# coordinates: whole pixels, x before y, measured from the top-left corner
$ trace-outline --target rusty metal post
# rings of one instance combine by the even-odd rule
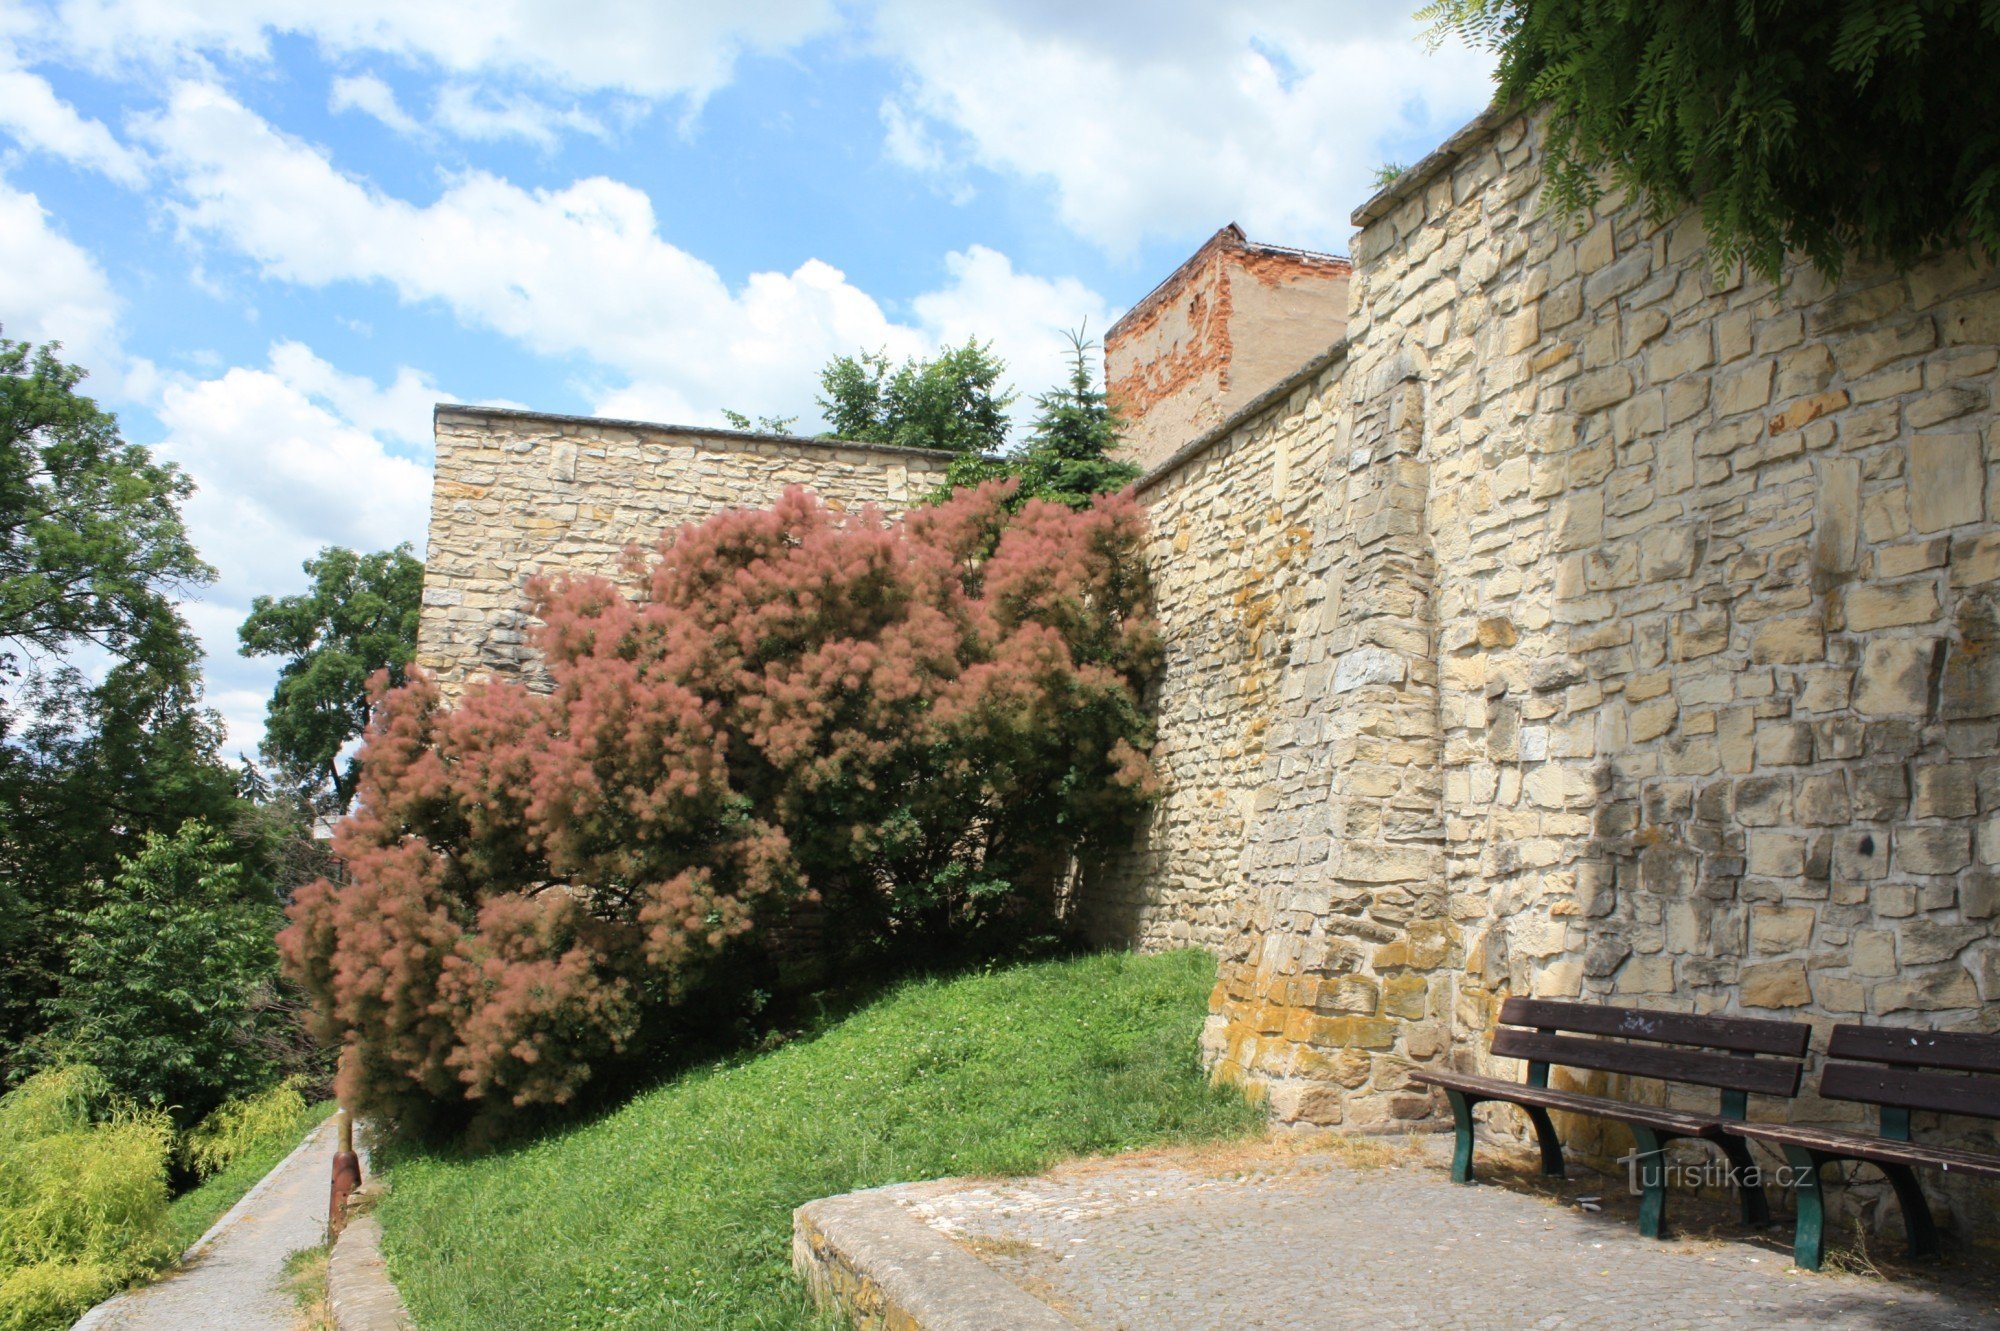
[[[360,1163],[354,1147],[352,1113],[344,1108],[338,1111],[338,1148],[333,1158],[328,1223],[330,1230],[337,1231],[342,1224],[349,1197],[362,1181]]]

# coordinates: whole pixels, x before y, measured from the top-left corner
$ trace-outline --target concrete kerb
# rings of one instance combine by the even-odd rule
[[[986,1331],[1002,1326],[1014,1331],[1075,1331],[1077,1326],[1002,1277],[950,1239],[910,1215],[897,1199],[909,1184],[816,1200],[794,1212],[793,1265],[821,1304],[840,1306],[865,1331]]]
[[[381,1251],[382,1228],[378,1219],[368,1209],[360,1209],[349,1219],[334,1242],[328,1261],[328,1301],[336,1331],[414,1331],[415,1325],[390,1278]],[[355,1196],[363,1199],[379,1195],[381,1188],[371,1180]]]

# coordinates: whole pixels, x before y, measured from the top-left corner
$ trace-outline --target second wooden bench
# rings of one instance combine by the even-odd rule
[[[1725,1130],[1725,1124],[1745,1120],[1749,1094],[1789,1099],[1797,1096],[1811,1028],[1804,1023],[1737,1017],[1702,1016],[1554,1000],[1510,998],[1503,1005],[1491,1048],[1493,1055],[1526,1061],[1523,1082],[1429,1068],[1411,1073],[1411,1080],[1445,1090],[1458,1131],[1451,1177],[1459,1183],[1473,1182],[1473,1108],[1484,1102],[1512,1103],[1525,1110],[1536,1131],[1545,1175],[1563,1174],[1562,1148],[1548,1113],[1552,1110],[1596,1117],[1625,1124],[1635,1138],[1641,1196],[1640,1231],[1651,1238],[1662,1235],[1666,1194],[1665,1145],[1677,1139],[1697,1139],[1710,1143],[1728,1159],[1745,1223],[1767,1225],[1771,1214],[1745,1141]],[[1549,1072],[1556,1065],[1714,1088],[1720,1095],[1712,1113],[1676,1109],[1549,1087]]]

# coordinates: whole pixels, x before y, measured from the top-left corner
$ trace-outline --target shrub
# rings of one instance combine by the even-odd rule
[[[184,1135],[180,1144],[180,1156],[194,1174],[205,1178],[224,1169],[244,1155],[277,1139],[296,1140],[306,1119],[307,1109],[299,1078],[291,1078],[262,1092],[226,1102]]]
[[[259,900],[260,891],[234,863],[228,841],[205,824],[190,819],[171,838],[153,833],[107,889],[101,904],[76,918],[77,936],[58,996],[49,1003],[52,1049],[87,1050],[113,1092],[135,1102],[169,1109],[184,1124],[198,1120],[231,1096],[259,1090],[272,1080],[271,1045],[264,1028],[281,1019],[270,1002],[278,971],[274,937],[280,920],[274,900]]]
[[[171,1256],[164,1233],[171,1126],[163,1112],[120,1108],[107,1079],[93,1067],[73,1065],[44,1070],[0,1099],[0,1331],[29,1331],[62,1326],[129,1278]]]
[[[452,711],[423,677],[383,696],[365,746],[358,811],[337,833],[352,881],[304,889],[281,941],[288,966],[312,996],[321,1034],[342,1044],[342,1098],[391,1118],[454,1102],[499,1107],[567,1102],[605,1060],[628,1056],[651,1040],[657,1017],[745,957],[752,932],[815,902],[834,938],[848,946],[926,947],[1006,917],[1045,912],[1067,862],[1114,833],[1151,797],[1150,730],[1136,693],[1159,656],[1141,564],[1142,520],[1132,500],[1112,497],[1081,513],[1035,501],[1010,514],[1011,486],[990,484],[891,524],[872,512],[845,516],[795,488],[769,510],[726,513],[663,538],[633,597],[600,579],[554,579],[533,584],[552,692],[501,681],[473,687]]]

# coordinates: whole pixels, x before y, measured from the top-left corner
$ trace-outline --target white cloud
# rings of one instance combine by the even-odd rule
[[[119,304],[102,269],[93,257],[57,230],[35,194],[17,191],[0,181],[0,332],[13,339],[41,342],[57,338],[64,343],[64,358],[93,372],[85,390],[95,393],[118,388],[127,367],[118,339]]]
[[[891,157],[920,169],[951,173],[968,159],[990,169],[1049,183],[1063,223],[1112,252],[1127,253],[1145,236],[1202,236],[1233,217],[1260,239],[1340,248],[1349,234],[1347,213],[1372,191],[1368,179],[1385,158],[1436,142],[1484,106],[1491,94],[1488,56],[1449,46],[1430,54],[1418,43],[1409,0],[1327,5],[1308,0],[1223,5],[1207,0],[1161,0],[1141,10],[1034,0],[960,0],[946,21],[924,0],[884,0],[874,18],[875,41],[909,73],[906,89],[885,115]]]
[[[721,4],[698,0],[597,0],[583,7],[567,0],[139,0],[62,0],[57,21],[44,36],[102,61],[174,62],[209,53],[256,61],[268,58],[273,34],[310,37],[331,53],[379,52],[431,64],[453,75],[523,74],[575,89],[614,89],[651,97],[685,96],[696,102],[728,81],[738,58],[746,53],[782,51],[834,26],[838,18],[832,0],[760,0],[753,4]]]
[[[446,86],[439,94],[433,119],[437,126],[463,139],[490,141],[521,138],[546,152],[555,149],[564,133],[582,133],[601,138],[609,137],[604,123],[578,107],[559,108],[531,97],[455,83]]]
[[[127,187],[141,186],[145,177],[143,159],[117,140],[101,122],[81,116],[72,106],[58,98],[46,79],[22,69],[0,67],[0,127],[27,147],[51,153],[87,169],[94,170]]]
[[[296,341],[274,344],[267,368],[233,367],[213,378],[179,378],[163,384],[154,412],[166,433],[155,452],[185,469],[198,487],[183,510],[195,545],[218,572],[217,582],[182,609],[206,648],[209,698],[229,723],[231,748],[254,753],[261,734],[263,706],[275,678],[276,663],[239,659],[235,632],[256,596],[293,594],[304,587],[300,564],[328,544],[375,551],[409,540],[421,550],[427,527],[430,486],[428,451],[430,408],[443,395],[427,378],[405,367],[386,385],[344,373]]]
[[[371,74],[336,77],[331,86],[329,100],[329,110],[336,113],[354,110],[370,116],[398,134],[419,138],[424,132],[423,126],[402,108],[392,88],[378,76]]]
[[[816,370],[833,354],[878,347],[900,357],[973,332],[993,336],[1032,388],[1052,381],[1033,368],[1048,364],[1060,330],[1088,316],[1101,328],[1105,303],[1081,284],[1016,274],[1003,255],[977,247],[949,258],[945,286],[913,303],[915,324],[893,321],[878,302],[826,262],[810,259],[789,273],[759,272],[734,291],[713,268],[660,236],[650,198],[630,185],[597,176],[557,189],[526,190],[483,172],[458,177],[430,204],[415,204],[340,173],[316,148],[284,136],[215,87],[186,85],[139,131],[179,180],[178,217],[190,233],[219,239],[252,259],[269,276],[316,287],[340,281],[384,281],[408,302],[442,302],[464,323],[497,331],[544,355],[580,358],[608,381],[586,386],[607,413],[685,420],[718,420],[720,408],[815,418]]]

